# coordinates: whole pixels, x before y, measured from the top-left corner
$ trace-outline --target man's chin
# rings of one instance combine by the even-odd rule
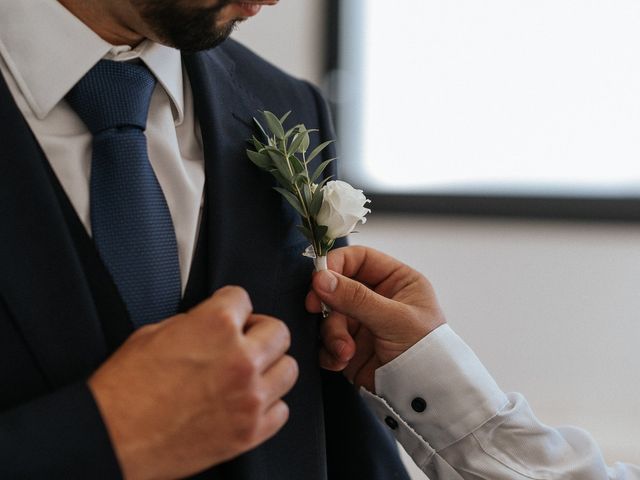
[[[172,35],[166,35],[161,39],[159,43],[175,48],[185,53],[194,53],[212,49],[218,46],[228,39],[233,32],[237,25],[241,20],[234,20],[212,31],[196,35],[192,31],[186,34],[176,32]]]
[[[245,18],[224,17],[223,10],[231,3],[222,1],[214,7],[197,9],[185,7],[184,2],[176,2],[176,0],[133,0],[138,7],[141,17],[146,24],[149,31],[153,32],[159,43],[190,53],[214,48],[224,42],[232,33],[237,23]]]

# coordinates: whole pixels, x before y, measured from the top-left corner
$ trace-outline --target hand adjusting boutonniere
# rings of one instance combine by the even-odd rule
[[[357,224],[366,222],[365,215],[371,211],[364,206],[370,202],[363,193],[345,182],[333,180],[329,177],[320,180],[325,170],[335,159],[330,159],[322,162],[310,173],[311,162],[333,141],[324,142],[307,154],[310,144],[310,134],[318,131],[299,124],[285,131],[283,124],[289,116],[291,111],[280,118],[267,110],[261,114],[264,119],[265,127],[254,117],[255,123],[262,133],[267,143],[263,143],[254,136],[249,141],[254,149],[247,149],[248,158],[260,168],[267,171],[275,177],[280,187],[274,187],[301,216],[302,224],[297,226],[301,233],[311,242],[303,255],[313,258],[316,271],[327,270],[326,255],[333,246],[336,240],[353,233]]]

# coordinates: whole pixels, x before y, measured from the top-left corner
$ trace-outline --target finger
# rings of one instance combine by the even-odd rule
[[[328,271],[323,271],[314,276],[312,284],[314,290],[320,299],[334,310],[351,317],[368,327],[379,336],[390,333],[386,331],[393,327],[390,322],[404,312],[408,307],[399,302],[393,301],[378,294],[361,283],[334,272]]]
[[[399,269],[407,268],[407,266],[398,260],[392,257],[374,249],[362,246],[349,246],[330,251],[328,255],[328,263],[329,269],[348,277],[353,278],[364,284],[373,285],[378,285]]]
[[[348,320],[346,316],[338,312],[332,312],[328,318],[323,321],[320,332],[325,349],[338,360],[342,362],[348,362],[353,356],[355,352],[355,344],[349,330]]]
[[[235,286],[227,286],[218,290],[210,297],[189,311],[189,316],[209,321],[217,319],[230,321],[237,329],[242,329],[247,321],[253,309],[249,295],[243,288]]]
[[[299,370],[297,363],[292,357],[287,355],[283,357],[275,363],[264,374],[262,378],[262,389],[265,393],[267,406],[275,403],[288,393],[295,384],[298,378]]]
[[[320,348],[319,355],[319,363],[322,368],[329,371],[338,372],[342,371],[348,366],[349,362],[342,361],[338,359],[323,347]]]
[[[382,363],[376,355],[372,354],[355,374],[352,383],[359,388],[360,387],[364,387],[371,392],[375,394],[375,371],[382,366]]]
[[[317,294],[312,290],[310,290],[307,295],[305,301],[305,306],[308,312],[313,313],[318,313],[322,312],[322,306],[321,301]]]
[[[374,346],[374,339],[370,331],[366,329],[360,329],[355,339],[356,349],[355,354],[344,371],[345,376],[353,383],[357,374],[375,353]]]
[[[288,327],[281,321],[277,319],[263,315],[251,315],[247,323],[246,338],[250,345],[251,352],[256,362],[259,371],[263,372],[270,368],[273,364],[282,358],[291,345],[291,336]]]
[[[348,325],[348,330],[352,338],[354,338],[361,327],[361,323],[357,320],[351,317],[347,317]]]
[[[261,420],[258,427],[258,431],[256,435],[256,440],[252,446],[256,446],[261,444],[273,436],[285,425],[289,418],[289,408],[285,402],[280,400],[275,403],[266,411]]]

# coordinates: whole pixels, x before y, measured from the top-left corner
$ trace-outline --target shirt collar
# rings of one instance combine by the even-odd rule
[[[146,40],[134,49],[127,47],[115,47],[102,39],[55,0],[32,0],[26,1],[0,0],[0,53],[30,107],[38,119],[44,119],[72,88],[100,59],[131,60],[138,58],[143,61],[156,77],[171,99],[176,125],[182,123],[184,116],[183,77],[180,51]]]

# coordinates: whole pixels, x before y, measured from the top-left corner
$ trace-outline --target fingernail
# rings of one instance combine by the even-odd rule
[[[340,359],[345,348],[346,348],[346,344],[347,343],[342,340],[337,340],[332,343],[332,348],[334,355],[335,356]]]
[[[322,271],[317,274],[316,286],[321,290],[326,293],[332,293],[336,290],[337,286],[337,278],[331,272],[327,271]]]

